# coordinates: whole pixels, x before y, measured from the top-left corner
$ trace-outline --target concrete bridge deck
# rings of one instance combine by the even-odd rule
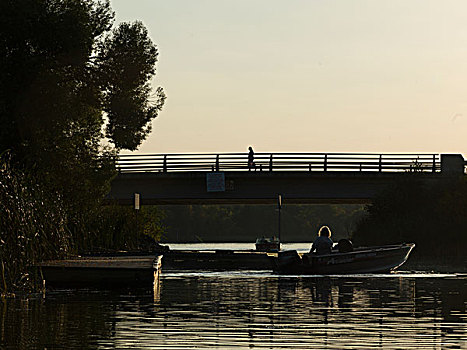
[[[414,176],[424,181],[433,182],[464,174],[465,160],[461,155],[405,155],[347,154],[260,154],[255,156],[255,168],[249,169],[246,164],[247,154],[229,154],[126,156],[119,160],[120,174],[113,180],[108,199],[121,204],[133,205],[135,193],[141,194],[141,204],[239,204],[243,203],[260,204],[276,203],[279,193],[289,203],[367,203],[386,187],[401,177]]]

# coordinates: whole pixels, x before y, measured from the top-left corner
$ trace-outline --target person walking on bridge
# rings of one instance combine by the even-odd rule
[[[248,160],[248,166],[250,172],[251,170],[251,169],[255,167],[254,160],[254,152],[251,146],[249,147]]]

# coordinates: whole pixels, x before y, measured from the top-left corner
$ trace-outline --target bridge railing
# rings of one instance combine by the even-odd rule
[[[254,166],[248,167],[248,153],[206,153],[204,154],[154,154],[120,155],[117,160],[118,170],[123,173],[136,172],[178,172],[209,171],[325,171],[404,172],[440,172],[440,154],[384,154],[362,153],[255,153]]]

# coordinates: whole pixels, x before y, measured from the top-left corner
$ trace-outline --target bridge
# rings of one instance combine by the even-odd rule
[[[263,204],[276,203],[279,193],[286,203],[367,203],[387,186],[402,177],[410,173],[424,181],[431,182],[465,174],[466,162],[461,154],[385,154],[363,153],[255,153],[254,166],[248,166],[248,155],[244,153],[207,153],[205,154],[167,154],[121,155],[117,158],[118,175],[113,181],[107,199],[124,205],[133,205],[136,192],[140,195],[142,204]]]

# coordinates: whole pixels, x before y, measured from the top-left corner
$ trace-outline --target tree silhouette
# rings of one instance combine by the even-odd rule
[[[114,24],[114,15],[109,0],[1,0],[0,8],[0,154],[8,151],[12,158],[12,165],[34,175],[36,180],[52,193],[59,193],[68,214],[70,228],[75,232],[85,232],[85,224],[109,189],[110,181],[115,174],[115,155],[122,149],[134,150],[144,141],[151,129],[151,123],[164,105],[165,95],[161,87],[152,92],[151,81],[155,74],[158,51],[142,22]]]

